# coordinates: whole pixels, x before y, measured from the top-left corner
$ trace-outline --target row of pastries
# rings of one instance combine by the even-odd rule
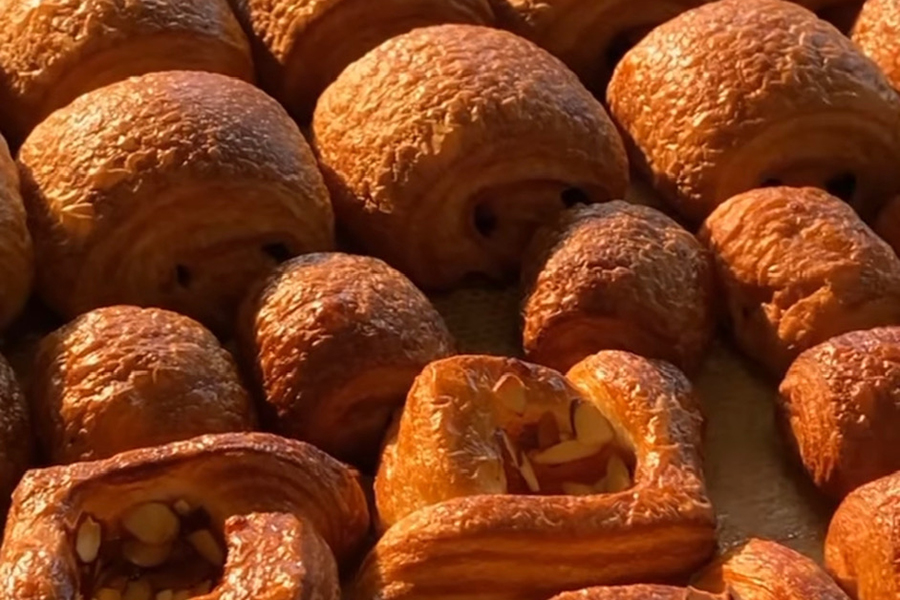
[[[898,596],[900,420],[900,109],[900,2],[745,0],[383,0],[133,0],[0,0],[0,128],[10,146],[0,145],[0,324],[15,352],[28,297],[55,315],[35,346],[0,369],[0,495],[10,503],[0,555],[0,600],[374,599],[895,600]],[[756,539],[716,557],[716,517],[702,469],[703,414],[691,381],[707,355],[718,323],[780,391],[776,411],[791,449],[836,510],[825,546],[825,567],[775,542]],[[473,278],[520,285],[523,359],[463,353],[427,294],[467,286]],[[662,202],[653,206],[624,199],[637,179],[650,184]]]

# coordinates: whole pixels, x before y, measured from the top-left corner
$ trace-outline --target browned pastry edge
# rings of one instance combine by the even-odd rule
[[[858,47],[870,58],[876,63],[896,89],[900,88],[900,44],[897,40],[900,33],[900,6],[892,0],[868,0],[862,4],[862,8],[852,28],[851,38]]]
[[[581,590],[565,592],[554,597],[549,600],[739,600],[726,593],[713,595],[690,588],[684,588],[661,585],[635,584],[636,585],[594,587]]]

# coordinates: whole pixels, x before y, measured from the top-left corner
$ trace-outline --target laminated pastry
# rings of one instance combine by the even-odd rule
[[[375,484],[378,526],[386,531],[364,562],[348,596],[353,600],[428,598],[434,600],[457,598],[464,592],[473,600],[530,599],[587,586],[657,580],[689,572],[707,559],[715,547],[715,517],[705,493],[699,454],[702,418],[688,379],[671,365],[619,351],[603,351],[580,362],[565,377],[549,368],[505,358],[473,355],[454,357],[430,364],[417,379],[386,446]]]
[[[652,208],[618,201],[577,207],[564,211],[556,223],[539,231],[531,244],[522,270],[525,287],[523,343],[529,360],[565,371],[587,356],[603,349],[626,350],[643,356],[664,359],[689,372],[699,366],[715,327],[713,276],[709,254],[695,237],[666,216]]]
[[[635,166],[645,174],[667,202],[689,221],[699,223],[719,204],[735,194],[763,186],[820,187],[852,204],[866,220],[873,218],[887,197],[900,189],[900,108],[900,99],[880,70],[837,30],[803,7],[781,0],[720,0],[686,12],[654,30],[626,54],[615,70],[607,95],[611,112],[624,132]]]
[[[515,10],[510,28],[538,44],[565,62],[591,91],[602,98],[613,69],[624,54],[654,28],[687,10],[710,0],[506,0]]]
[[[370,524],[365,499],[354,472],[311,445],[258,433],[209,435],[164,446],[127,452],[105,460],[30,471],[16,489],[0,553],[0,600],[169,598],[179,600],[200,595],[209,600],[245,598],[300,598],[339,600],[338,569],[357,553]]]
[[[13,370],[4,357],[0,355],[0,524],[9,505],[10,495],[32,461],[33,451],[33,443],[28,408],[25,397],[20,388]]]
[[[377,463],[382,440],[395,409],[402,406],[413,380],[429,362],[451,355],[454,344],[443,320],[425,296],[404,276],[378,259],[338,253],[321,253],[302,256],[285,263],[249,294],[242,310],[240,332],[244,352],[264,396],[263,414],[269,426],[279,433],[308,441],[337,457],[371,469]]]
[[[38,290],[47,304],[68,318],[100,306],[127,304],[168,308],[192,317],[219,332],[233,326],[237,307],[249,285],[277,264],[299,253],[331,249],[333,242],[333,216],[328,195],[314,157],[295,123],[275,101],[248,83],[218,74],[174,71],[134,77],[88,93],[42,122],[27,139],[19,154],[23,191],[36,250]]]
[[[115,306],[91,311],[45,337],[39,346],[32,375],[30,397],[38,435],[46,458],[54,464],[105,458],[126,450],[159,445],[208,433],[220,433],[253,429],[254,421],[250,396],[243,388],[233,359],[208,330],[192,319],[162,309]]]
[[[493,25],[494,16],[489,0],[316,0],[231,0],[238,18],[249,35],[261,85],[284,105],[299,122],[306,123],[310,120],[319,95],[350,64],[383,42],[416,28],[447,23],[460,23],[478,25]]]
[[[190,70],[216,72],[249,80],[254,79],[249,43],[225,0],[170,0],[163,2],[152,0],[119,1],[115,0],[1,0],[0,5],[0,68],[5,76],[0,81],[1,127],[17,147],[32,129],[53,111],[66,105],[82,94],[128,77],[155,71]]]
[[[849,205],[819,189],[775,187],[759,189],[735,196],[719,206],[706,222],[700,236],[710,248],[727,306],[734,337],[742,350],[779,378],[801,352],[834,336],[850,331],[900,323],[900,260],[887,244],[862,222]]]
[[[339,224],[365,252],[382,258],[424,288],[448,288],[474,274],[501,280],[518,272],[523,250],[536,229],[568,205],[623,198],[629,177],[623,142],[601,105],[560,61],[528,41],[504,31],[468,25],[445,25],[418,29],[383,44],[346,69],[322,95],[313,119],[314,144],[334,201]]]
[[[851,38],[862,51],[866,55],[874,61],[896,89],[900,87],[900,43],[897,38],[900,34],[900,4],[894,0],[867,0],[863,5],[851,33]]]
[[[713,595],[690,588],[681,588],[661,585],[636,584],[624,586],[607,586],[587,588],[582,590],[565,592],[552,597],[550,600],[742,600],[733,598],[728,594]]]
[[[20,181],[16,166],[5,140],[0,136],[0,282],[2,282],[2,294],[0,294],[0,331],[6,328],[22,310],[30,294],[34,272],[32,240],[27,225],[26,212],[20,192]]]
[[[900,547],[900,473],[895,473],[858,488],[847,496],[836,511],[828,530],[825,547],[825,561],[827,569],[843,588],[856,600],[896,600],[900,595],[900,563],[897,558]]]

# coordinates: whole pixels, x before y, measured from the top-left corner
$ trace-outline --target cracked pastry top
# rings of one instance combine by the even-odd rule
[[[43,121],[28,138],[18,154],[23,188],[36,250],[38,290],[44,302],[68,318],[97,307],[114,304],[153,305],[189,315],[219,333],[233,327],[237,307],[249,284],[277,264],[299,253],[330,249],[333,244],[333,217],[328,194],[309,147],[294,122],[274,100],[246,82],[216,74],[173,70],[132,78],[89,92]]]
[[[28,229],[26,213],[20,190],[20,180],[17,169],[5,140],[0,135],[0,281],[3,287],[3,292],[0,296],[0,331],[6,328],[22,310],[31,292],[34,272],[32,239]]]
[[[873,60],[887,77],[895,89],[900,88],[900,42],[898,38],[900,34],[900,4],[892,0],[867,0],[863,5],[858,17],[855,22],[851,34],[851,38],[864,54]]]
[[[468,25],[445,25],[421,28],[389,40],[348,67],[321,96],[313,120],[314,145],[335,204],[339,224],[362,250],[385,260],[424,288],[448,288],[474,274],[502,280],[518,273],[522,252],[536,229],[568,205],[623,198],[629,180],[623,143],[602,106],[560,61],[532,43],[505,31]]]

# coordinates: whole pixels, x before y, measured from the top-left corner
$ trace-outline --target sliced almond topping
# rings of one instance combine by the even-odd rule
[[[592,495],[597,493],[593,486],[591,486],[575,482],[562,482],[562,488],[563,492],[568,495],[580,496],[587,495]]]
[[[126,540],[122,547],[122,553],[126,559],[133,564],[140,567],[149,568],[158,566],[166,562],[170,556],[172,551],[172,544],[146,544],[137,540]]]
[[[153,594],[150,584],[145,579],[139,579],[134,581],[129,582],[122,596],[122,600],[152,600]]]
[[[187,516],[192,511],[192,507],[187,501],[183,499],[179,499],[174,503],[173,507],[176,513],[181,516]]]
[[[81,561],[85,563],[91,563],[97,558],[102,539],[102,532],[101,527],[98,522],[88,515],[82,522],[77,531],[76,538],[76,553]]]
[[[518,414],[524,414],[527,404],[524,382],[515,375],[510,373],[506,373],[497,381],[493,388],[493,391],[502,404],[510,410]]]
[[[215,566],[222,566],[225,562],[225,554],[217,541],[210,531],[206,530],[199,530],[192,533],[187,537],[188,541],[205,560]]]
[[[560,442],[560,431],[558,423],[555,416],[550,412],[545,412],[538,421],[537,430],[538,449],[544,449],[554,445]]]
[[[609,460],[607,465],[606,486],[607,491],[611,493],[622,491],[631,487],[632,483],[629,471],[623,460],[618,455],[613,455]]]
[[[600,412],[597,408],[588,402],[577,401],[573,403],[572,416],[572,425],[576,438],[585,445],[598,447],[603,446],[612,441],[614,437],[614,431],[610,423]]]
[[[94,598],[96,600],[122,600],[122,595],[120,591],[116,589],[110,588],[101,588],[95,593]]]
[[[174,593],[172,600],[187,600],[192,597],[192,592],[189,590],[181,590]],[[202,593],[208,593],[207,591]]]
[[[531,457],[535,463],[545,465],[555,465],[567,463],[582,459],[593,455],[598,452],[598,448],[594,446],[588,446],[583,444],[577,440],[567,440],[536,453]]]
[[[157,502],[149,502],[133,508],[124,515],[122,522],[124,529],[140,541],[146,544],[160,545],[174,540],[178,535],[180,526],[178,518],[172,510],[167,505]]]
[[[531,492],[535,493],[540,491],[539,483],[530,461],[529,461],[527,456],[523,454],[521,457],[521,462],[519,469],[523,477]]]
[[[501,429],[498,432],[498,434],[501,439],[504,446],[514,465],[518,467],[519,463],[517,456],[517,452],[505,431]]]

